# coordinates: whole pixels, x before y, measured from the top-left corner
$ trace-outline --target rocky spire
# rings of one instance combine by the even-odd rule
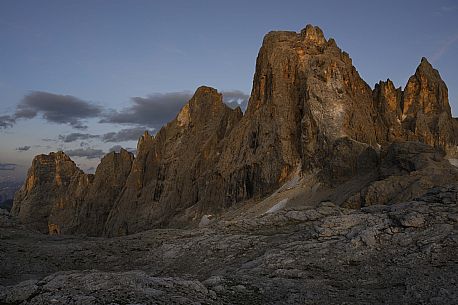
[[[39,155],[34,158],[25,183],[21,189],[16,193],[12,210],[12,213],[18,216],[22,223],[26,224],[30,228],[37,230],[44,233],[62,233],[62,222],[68,227],[76,225],[77,203],[82,197],[91,182],[91,177],[83,173],[69,157],[64,152],[58,152],[47,155]]]
[[[427,59],[423,57],[414,75],[410,77],[403,93],[402,106],[402,126],[409,132],[414,134],[418,140],[441,149],[450,154],[456,154],[456,146],[458,143],[457,126],[456,122],[451,115],[451,110],[448,99],[448,90],[438,71],[434,69]]]
[[[309,24],[303,29],[302,29],[300,33],[302,37],[310,42],[314,43],[318,45],[322,45],[326,43],[327,42],[324,36],[323,32],[318,26],[314,26],[310,24]]]
[[[404,91],[403,106],[403,113],[404,117],[414,116],[418,113],[437,115],[444,112],[451,117],[451,111],[448,99],[448,90],[438,71],[432,67],[432,66],[425,57],[423,57],[414,75],[409,78]]]
[[[26,183],[15,198],[13,211],[23,221],[44,232],[101,234],[114,235],[128,234],[156,227],[187,226],[198,223],[203,215],[220,213],[233,204],[249,199],[255,200],[271,194],[293,177],[310,175],[329,187],[339,185],[355,175],[366,174],[377,166],[381,148],[393,141],[418,140],[457,155],[458,121],[452,118],[445,84],[438,73],[427,60],[423,59],[403,92],[389,80],[376,84],[374,91],[361,79],[348,54],[341,51],[333,39],[326,40],[322,30],[315,26],[309,25],[300,32],[271,32],[266,35],[258,55],[249,104],[245,115],[238,109],[232,110],[223,103],[222,95],[210,87],[199,87],[175,118],[153,136],[146,132],[138,141],[136,159],[126,151],[110,154],[103,159],[94,176],[83,174],[68,157],[62,153],[38,156],[34,161]]]
[[[209,207],[211,202],[218,202],[225,195],[220,189],[212,187],[212,182],[218,179],[214,172],[222,151],[225,139],[243,115],[239,110],[232,110],[222,102],[222,95],[212,88],[203,86],[198,88],[189,102],[185,104],[175,119],[162,128],[153,139],[146,135],[140,139],[141,143],[137,152],[137,157],[132,165],[132,169],[119,197],[111,211],[105,226],[105,234],[110,235],[122,235],[147,229],[156,226],[161,226],[166,223],[170,225],[181,225],[200,220],[199,215],[203,212],[204,206]]]

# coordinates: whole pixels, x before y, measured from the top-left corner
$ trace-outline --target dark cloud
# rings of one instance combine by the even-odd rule
[[[80,149],[67,150],[65,153],[71,157],[83,157],[89,159],[93,159],[100,158],[105,154],[102,150],[98,149],[86,148],[78,148]]]
[[[191,98],[192,94],[189,92],[170,92],[172,93],[158,94],[153,94],[146,97],[133,97],[131,106],[120,111],[114,111],[106,116],[101,122],[106,123],[133,124],[151,127],[157,129],[174,118],[185,103]]]
[[[26,95],[17,107],[14,118],[19,118],[30,119],[35,117],[39,114],[41,114],[43,118],[49,122],[64,124],[68,124],[77,129],[85,129],[84,120],[86,119],[100,116],[102,112],[101,108],[90,103],[69,95],[62,95],[39,91],[35,91],[27,95]]]
[[[19,151],[27,151],[32,147],[30,146],[29,146],[25,145],[27,146],[17,147],[16,150]]]
[[[127,151],[135,154],[136,153],[136,149],[134,148],[125,148],[120,145],[116,145],[112,147],[109,150],[109,152],[118,152],[122,149],[128,150]]]
[[[179,92],[173,92],[161,94],[158,93],[149,95],[146,97],[132,97],[130,106],[121,110],[113,110],[106,113],[103,108],[90,103],[73,96],[56,94],[39,91],[34,91],[24,97],[17,107],[14,115],[6,115],[0,116],[0,129],[11,127],[16,123],[16,119],[30,119],[40,116],[49,122],[61,124],[67,124],[77,129],[87,129],[84,123],[86,119],[95,118],[99,118],[101,123],[109,123],[134,125],[156,129],[158,129],[173,119],[184,105],[187,102],[191,99],[192,93],[187,91]],[[232,108],[240,106],[243,112],[246,108],[249,96],[238,90],[222,91],[224,102]],[[108,133],[105,139],[106,142],[111,142],[133,140],[139,137],[135,135],[128,136],[127,131],[124,133]],[[72,142],[78,140],[86,140],[100,136],[83,133],[74,133],[66,136],[60,136],[59,139],[65,142]],[[114,136],[119,137],[126,136],[128,140],[110,140]]]
[[[123,147],[120,145],[116,145],[112,147],[109,149],[109,152],[114,152],[112,151],[116,152],[119,152]]]
[[[162,94],[152,94],[146,97],[133,97],[131,106],[120,111],[113,111],[99,122],[105,123],[134,124],[158,129],[174,118],[180,110],[192,97],[192,93],[184,91],[182,92],[173,92]],[[233,108],[240,106],[244,112],[247,106],[249,96],[238,90],[222,91],[224,102]]]
[[[245,112],[248,104],[249,96],[249,95],[244,93],[244,92],[237,90],[234,90],[230,91],[224,91],[222,92],[223,96],[223,101],[230,107],[234,109],[239,106],[243,112]]]
[[[114,142],[133,141],[131,140],[137,141],[139,138],[146,130],[151,134],[153,132],[149,129],[144,127],[137,127],[133,128],[123,129],[117,132],[113,132],[107,133],[102,136],[102,140],[105,142]]]
[[[0,163],[0,170],[6,170],[10,171],[15,170],[15,169],[17,165],[18,164],[10,163]]]
[[[59,135],[59,140],[64,141],[62,142],[68,143],[80,140],[86,140],[94,138],[98,138],[101,136],[97,135],[94,135],[86,133],[70,133],[72,134],[64,135]]]
[[[4,116],[0,116],[0,129],[3,129],[8,128],[13,126],[15,122],[15,119],[12,117],[8,115],[2,115]]]

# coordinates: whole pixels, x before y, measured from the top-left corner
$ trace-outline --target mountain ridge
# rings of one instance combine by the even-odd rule
[[[200,87],[172,121],[168,123],[153,137],[146,133],[139,139],[136,159],[126,151],[106,155],[97,169],[95,176],[83,174],[63,152],[35,157],[27,181],[15,197],[12,211],[23,222],[44,233],[56,234],[125,235],[153,228],[196,226],[205,215],[222,215],[229,207],[247,200],[260,200],[270,195],[297,175],[301,177],[316,176],[322,186],[335,188],[356,176],[366,175],[373,171],[379,171],[385,157],[398,158],[380,151],[395,142],[418,141],[432,146],[450,157],[458,157],[458,122],[451,114],[446,85],[427,59],[423,58],[403,90],[396,88],[390,80],[378,82],[373,90],[359,75],[348,54],[340,49],[332,38],[327,40],[319,27],[308,25],[298,33],[281,31],[270,32],[265,36],[257,58],[252,90],[245,115],[237,108],[233,110],[223,104],[221,94],[211,87]],[[350,207],[359,207],[372,200],[355,198],[371,196],[361,187],[341,203]],[[420,146],[405,144],[406,148],[395,150],[400,154],[410,150],[410,155],[435,154]],[[427,159],[443,160],[438,156]],[[417,189],[411,196],[421,194]]]

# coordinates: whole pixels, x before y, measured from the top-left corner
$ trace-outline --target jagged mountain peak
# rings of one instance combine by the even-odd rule
[[[313,42],[317,44],[325,44],[327,41],[324,36],[324,34],[322,30],[318,26],[314,26],[310,24],[309,24],[303,29],[302,29],[300,33],[303,38],[309,41]]]
[[[437,115],[445,111],[451,118],[451,110],[448,99],[448,89],[445,83],[440,76],[439,71],[434,68],[424,56],[414,74],[409,79],[404,90],[403,109],[403,114],[407,117],[416,117],[418,113],[428,114],[429,113]]]
[[[195,123],[202,122],[207,120],[211,120],[216,117],[222,112],[230,108],[223,103],[222,94],[215,89],[211,87],[205,86],[200,86],[196,91],[192,97],[182,108],[178,114],[176,118],[178,125],[182,127],[187,126],[193,125]]]
[[[104,158],[93,180],[87,175],[73,177],[67,187],[63,187],[45,206],[40,221],[48,221],[59,232],[84,232],[86,224],[91,235],[123,235],[156,227],[196,225],[204,215],[219,215],[232,205],[247,200],[257,201],[271,194],[292,179],[299,177],[315,177],[322,185],[332,188],[358,175],[367,174],[379,164],[383,149],[395,141],[420,141],[444,150],[456,149],[458,122],[451,118],[446,87],[437,71],[424,58],[404,90],[395,87],[392,80],[380,81],[373,91],[360,76],[347,53],[341,50],[333,39],[327,40],[319,27],[307,25],[301,32],[274,31],[266,35],[258,55],[250,100],[244,116],[238,108],[233,110],[224,104],[222,96],[215,88],[200,86],[173,120],[152,136],[147,131],[139,139],[136,158],[123,151]],[[30,206],[41,191],[50,193],[53,183],[31,191],[21,191],[15,202],[15,212],[23,205]],[[27,220],[35,217],[26,210],[21,217]],[[67,201],[63,212],[61,200]],[[76,203],[68,197],[77,198]],[[81,195],[89,190],[89,195]]]

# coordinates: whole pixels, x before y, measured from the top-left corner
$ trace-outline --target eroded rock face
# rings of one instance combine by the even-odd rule
[[[62,152],[57,152],[35,157],[29,170],[27,180],[21,189],[16,193],[12,210],[13,214],[18,216],[21,222],[34,229],[44,233],[57,234],[61,234],[63,229],[61,225],[64,223],[66,228],[76,226],[76,221],[77,207],[91,182],[92,176],[84,174],[69,157]]]
[[[213,201],[215,197],[213,193],[217,191],[208,188],[208,183],[216,176],[215,167],[221,155],[224,145],[224,140],[241,118],[242,114],[239,108],[232,110],[223,103],[222,96],[215,89],[207,87],[200,87],[190,101],[183,108],[174,120],[166,125],[153,137],[145,133],[138,143],[138,155],[132,166],[132,170],[123,189],[121,194],[109,216],[105,229],[108,235],[121,235],[139,231],[156,226],[165,226],[170,222],[175,222],[179,225],[182,221],[186,224],[200,220],[202,206],[206,203]]]
[[[121,192],[131,171],[134,158],[132,154],[121,148],[119,153],[113,152],[109,153],[102,159],[100,164],[96,170],[93,181],[89,187],[78,212],[79,220],[78,226],[74,233],[80,233],[95,236],[100,236],[103,232],[104,226],[109,214]]]
[[[422,58],[421,62],[414,75],[410,77],[403,92],[400,88],[395,89],[393,83],[389,80],[386,82],[380,82],[373,91],[374,101],[386,132],[384,140],[390,142],[398,140],[404,141],[413,140],[420,141],[434,147],[442,150],[452,157],[457,155],[458,133],[456,119],[452,118],[451,111],[448,99],[448,90],[438,71],[432,67],[426,58]]]
[[[174,120],[162,128],[155,136],[143,135],[138,143],[136,160],[125,151],[118,155],[109,155],[104,158],[94,177],[84,174],[73,165],[63,174],[70,182],[56,186],[55,177],[59,171],[52,167],[42,166],[43,172],[32,168],[28,181],[40,178],[51,181],[41,184],[27,182],[15,200],[15,213],[27,223],[42,223],[42,232],[124,235],[152,228],[198,225],[203,215],[219,215],[236,203],[247,200],[255,201],[271,194],[294,176],[314,176],[328,188],[340,187],[355,177],[370,175],[371,179],[363,189],[352,188],[352,200],[341,196],[344,205],[356,207],[411,199],[425,187],[438,186],[424,177],[428,170],[437,170],[437,176],[452,177],[447,166],[430,168],[425,166],[413,171],[422,177],[393,174],[394,178],[380,174],[389,158],[385,153],[392,142],[421,141],[453,157],[458,155],[457,149],[458,121],[452,118],[445,85],[437,71],[424,58],[403,92],[389,80],[378,83],[373,91],[360,77],[349,56],[338,47],[333,39],[326,39],[320,28],[309,25],[300,32],[270,32],[265,37],[257,59],[250,101],[245,115],[238,109],[232,110],[223,104],[221,95],[214,88],[200,87]],[[414,148],[409,158],[425,155],[423,146]],[[406,194],[405,185],[415,186],[419,189]],[[33,185],[33,192],[27,188],[28,184]]]
[[[456,184],[458,180],[458,169],[450,164],[448,160],[444,159],[443,153],[428,145],[418,142],[404,142],[400,143],[395,143],[389,146],[386,151],[382,152],[381,165],[376,169],[377,175],[375,181],[368,181],[369,184],[344,201],[342,205],[346,207],[358,208],[373,205],[388,205],[410,200],[423,196],[428,190],[446,185]]]
[[[78,168],[74,162],[63,152],[53,153],[38,156],[34,159],[25,184],[16,195],[12,211],[13,214],[18,216],[19,220],[30,228],[49,234],[68,234],[81,233],[91,235],[100,235],[109,212],[125,182],[133,161],[133,155],[122,149],[120,153],[111,153],[104,157],[98,167],[95,175],[86,174]]]

